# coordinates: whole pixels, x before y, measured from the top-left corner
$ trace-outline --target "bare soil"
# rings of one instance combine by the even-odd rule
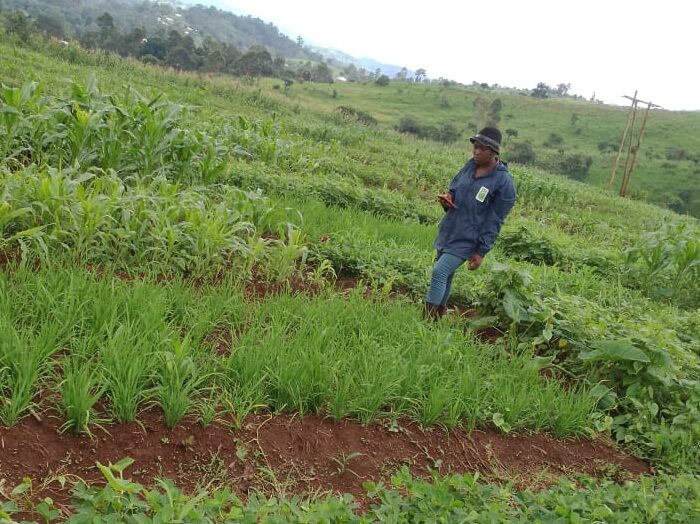
[[[41,417],[27,417],[13,428],[0,428],[0,486],[6,495],[26,477],[32,478],[31,498],[37,501],[49,495],[66,513],[73,484],[81,479],[89,483],[105,484],[95,463],[109,464],[130,456],[136,461],[124,475],[149,487],[156,478],[170,478],[185,491],[192,492],[198,485],[210,488],[229,486],[244,498],[252,488],[277,496],[296,494],[351,493],[363,508],[368,505],[362,485],[366,480],[385,481],[402,466],[407,466],[414,475],[426,477],[431,469],[446,474],[456,472],[477,472],[490,481],[513,481],[519,487],[542,488],[554,483],[559,476],[579,473],[622,480],[653,472],[649,465],[622,452],[603,440],[558,440],[543,434],[505,435],[490,429],[481,429],[468,433],[461,430],[425,429],[410,421],[365,426],[349,420],[338,422],[316,415],[287,415],[251,416],[237,427],[232,420],[219,420],[205,428],[191,420],[182,422],[173,429],[167,429],[159,411],[153,409],[139,415],[140,423],[117,424],[95,429],[92,436],[76,436],[59,432],[60,420],[48,413]]]

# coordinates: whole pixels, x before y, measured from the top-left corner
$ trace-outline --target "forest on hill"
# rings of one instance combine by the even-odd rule
[[[115,28],[126,34],[140,28],[149,36],[166,36],[172,29],[184,36],[189,33],[198,44],[207,39],[230,44],[242,50],[256,45],[264,46],[273,52],[289,58],[318,59],[317,55],[307,52],[296,42],[281,33],[275,25],[250,16],[240,16],[211,6],[197,5],[189,6],[168,2],[153,2],[149,0],[119,0],[115,1],[97,0],[82,1],[62,0],[3,0],[0,8],[6,11],[22,10],[36,21],[39,28],[56,37],[83,37],[88,33],[101,30],[99,19],[104,13],[110,13]]]

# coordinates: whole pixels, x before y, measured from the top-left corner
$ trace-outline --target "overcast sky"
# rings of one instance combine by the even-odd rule
[[[331,0],[218,0],[215,4],[239,14],[251,14],[277,26],[281,32],[294,39],[299,35],[307,42],[411,69],[425,68],[430,78],[444,77],[467,84],[474,81],[520,88],[534,88],[539,81],[554,87],[560,83],[571,83],[571,92],[589,98],[593,95],[607,103],[629,105],[622,95],[632,95],[638,90],[638,97],[673,110],[700,110],[700,58],[700,5],[691,0],[668,0],[650,3],[645,0],[590,0],[585,2],[506,0],[485,1],[455,0],[398,1],[376,0],[335,1]]]

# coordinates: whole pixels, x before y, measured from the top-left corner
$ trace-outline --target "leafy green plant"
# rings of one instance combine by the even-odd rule
[[[97,417],[94,407],[97,402],[103,395],[104,389],[101,385],[100,369],[94,363],[83,356],[77,355],[62,359],[62,368],[63,378],[60,384],[61,392],[61,398],[59,408],[65,419],[62,430],[67,430],[74,434],[85,433],[90,433],[90,424],[99,425],[103,420]]]
[[[191,353],[190,341],[186,338],[181,340],[172,339],[172,350],[160,352],[161,364],[157,371],[157,385],[156,396],[158,404],[164,412],[166,425],[171,428],[188,413],[194,402],[196,394],[201,390],[205,382],[211,377],[212,373],[202,371],[195,363]]]
[[[521,224],[516,230],[504,232],[500,237],[499,241],[505,253],[513,258],[536,264],[541,263],[549,265],[562,264],[566,260],[561,250],[549,239],[544,236],[542,232]]]
[[[529,340],[535,344],[549,342],[552,338],[556,312],[550,305],[545,302],[533,288],[533,277],[527,270],[517,268],[501,263],[494,263],[490,269],[488,280],[483,291],[483,296],[478,303],[485,309],[486,313],[494,315],[509,322],[517,329],[520,340]]]
[[[341,451],[338,457],[332,457],[333,462],[337,465],[336,470],[337,474],[341,475],[347,471],[352,473],[356,476],[358,475],[351,469],[349,467],[350,462],[355,459],[364,455],[358,452],[354,452],[346,453],[345,451]]]

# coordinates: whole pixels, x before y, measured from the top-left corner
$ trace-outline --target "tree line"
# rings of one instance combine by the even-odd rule
[[[79,43],[84,49],[100,50],[138,59],[146,63],[171,67],[179,70],[256,77],[277,77],[285,80],[286,87],[295,79],[306,81],[333,83],[335,66],[347,81],[382,81],[384,76],[379,70],[372,72],[352,64],[341,64],[306,49],[302,40],[293,41],[280,33],[273,25],[251,17],[242,17],[199,5],[180,11],[168,4],[157,4],[146,1],[137,5],[123,4],[125,11],[95,13],[95,5],[78,9],[81,3],[68,0],[59,0],[48,6],[44,0],[0,0],[0,20],[7,34],[26,42],[34,35],[62,40],[67,45],[69,40]],[[397,78],[405,79],[407,72],[405,67]],[[232,40],[250,43],[246,46],[233,44]],[[136,17],[141,21],[141,25],[133,24]]]

